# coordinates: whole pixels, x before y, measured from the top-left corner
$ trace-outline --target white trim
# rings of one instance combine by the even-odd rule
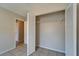
[[[24,21],[24,44],[27,44],[27,21]]]
[[[74,44],[74,55],[77,56],[77,4],[75,2],[73,5],[73,17],[74,15],[73,19],[73,23],[74,21],[73,26],[73,31],[74,35],[73,33],[74,38],[73,36]]]
[[[0,52],[0,55],[9,51],[16,48],[17,47],[12,47],[14,48],[11,48],[2,52]]]
[[[17,22],[16,25],[15,30],[16,28],[15,32],[15,36],[16,36],[15,40],[18,42],[19,37],[19,33],[18,24]]]
[[[51,50],[63,53],[65,53],[65,51],[60,50],[56,49],[52,49],[47,47],[39,46],[39,47]]]

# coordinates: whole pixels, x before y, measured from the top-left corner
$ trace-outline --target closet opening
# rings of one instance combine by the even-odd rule
[[[52,13],[50,13],[42,15],[36,16],[36,51],[43,51],[40,53],[44,53],[48,55],[54,55],[50,53],[53,52],[57,54],[55,55],[62,55],[60,56],[65,55],[65,10],[61,10],[63,11],[59,11]]]

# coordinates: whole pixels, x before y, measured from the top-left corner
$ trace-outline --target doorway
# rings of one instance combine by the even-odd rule
[[[62,11],[58,11],[53,13],[46,14],[38,16],[36,16],[36,51],[40,50],[40,48],[42,52],[40,52],[44,54],[44,53],[49,51],[49,54],[47,52],[47,55],[50,55],[50,56],[54,54],[53,53],[52,51],[54,51],[58,53],[56,54],[58,57],[59,54],[63,56],[65,52],[65,12],[63,9]],[[43,50],[46,52],[43,53]],[[52,52],[52,54],[50,53]]]
[[[16,43],[16,47],[20,45],[24,45],[24,21],[18,20],[17,18],[16,22],[17,28],[17,38]]]

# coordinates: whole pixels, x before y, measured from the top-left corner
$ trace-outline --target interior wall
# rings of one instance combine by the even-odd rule
[[[77,54],[77,17],[76,19],[77,15],[77,4],[75,2],[74,4],[72,3],[73,4],[70,3],[65,10],[65,55],[68,56],[76,56]]]
[[[79,57],[79,2],[77,5],[77,54]]]
[[[15,36],[16,32],[16,18],[21,18],[23,17],[14,13],[4,9],[0,7],[0,54],[10,50],[16,47],[16,42],[15,37],[16,35]]]
[[[53,50],[61,52],[65,52],[65,15],[64,11],[59,11],[61,12],[57,12],[45,15],[39,16],[36,18],[37,23],[36,24],[36,30],[37,28],[36,35],[36,45],[41,47]]]
[[[29,55],[33,53],[34,51],[35,53],[35,30],[36,32],[35,27],[35,15],[33,13],[29,12],[27,14],[27,55]]]

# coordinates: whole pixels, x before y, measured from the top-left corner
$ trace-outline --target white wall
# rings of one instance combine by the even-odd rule
[[[4,9],[0,7],[0,54],[12,49],[16,47],[15,43],[16,43],[15,37],[16,31],[15,32],[16,28],[16,18],[22,17],[18,15],[9,11]]]
[[[29,55],[33,53],[34,51],[35,53],[35,16],[30,12],[28,13],[27,14],[27,55]]]
[[[65,11],[65,19],[66,17],[65,22],[65,52],[66,54],[64,55],[69,56],[76,56],[77,54],[77,50],[76,52],[77,48],[77,47],[76,43],[77,44],[76,40],[78,39],[76,38],[77,36],[76,37],[77,33],[76,34],[77,30],[76,26],[77,27],[76,25],[77,23],[76,20],[77,22],[76,16],[77,18],[76,11],[77,11],[76,8],[77,7],[76,4],[69,4]]]
[[[79,2],[77,5],[77,50],[78,52],[77,53],[79,57]]]
[[[59,52],[65,52],[65,22],[64,22],[65,21],[65,14],[64,14],[64,11],[60,11],[60,12],[52,13],[47,15],[40,16],[37,18],[37,24],[38,26],[37,27],[39,27],[40,30],[36,30],[41,32],[38,32],[37,36],[38,38],[37,38],[37,41],[39,44],[40,47],[47,48],[52,50],[59,51]],[[40,41],[38,42],[38,41]],[[38,24],[39,23],[39,24]],[[39,35],[39,36],[38,36]],[[38,39],[39,39],[39,40]],[[39,42],[40,42],[40,43]]]

